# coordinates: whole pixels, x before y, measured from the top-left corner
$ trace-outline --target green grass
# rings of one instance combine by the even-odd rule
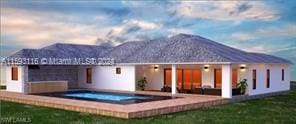
[[[224,105],[208,108],[199,109],[176,113],[174,114],[162,115],[153,117],[138,119],[120,119],[116,118],[93,115],[85,113],[74,112],[57,109],[27,105],[3,101],[1,101],[1,118],[21,118],[30,119],[32,123],[40,124],[53,123],[51,124],[60,123],[74,123],[78,124],[85,123],[98,123],[103,124],[107,123],[114,124],[134,124],[132,123],[141,124],[167,124],[182,124],[213,123],[223,123],[227,124],[232,123],[236,124],[239,123],[248,123],[252,124],[256,123],[261,124],[266,123],[270,123],[281,124],[279,123],[291,124],[296,123],[296,90],[288,92],[290,93],[277,96],[243,102]]]

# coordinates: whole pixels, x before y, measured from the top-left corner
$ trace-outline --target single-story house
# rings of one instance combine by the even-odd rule
[[[34,83],[47,82],[67,82],[67,88],[85,88],[111,90],[133,91],[137,91],[137,81],[143,77],[147,79],[146,91],[160,91],[164,88],[170,88],[169,92],[173,94],[180,93],[198,93],[200,89],[216,90],[224,98],[231,98],[233,90],[242,79],[247,79],[247,85],[246,95],[255,95],[289,90],[290,86],[290,66],[293,64],[288,60],[274,56],[260,53],[253,53],[240,50],[230,47],[196,35],[180,34],[172,37],[139,42],[127,42],[117,46],[65,44],[59,43],[38,49],[23,49],[12,55],[8,58],[105,58],[111,58],[115,61],[113,65],[87,65],[83,64],[69,65],[65,64],[57,65],[30,64],[14,65],[7,65],[6,70],[6,83],[8,91],[28,93],[29,91],[28,87]]]

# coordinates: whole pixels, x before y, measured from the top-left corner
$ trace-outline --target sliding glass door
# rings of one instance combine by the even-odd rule
[[[164,69],[164,85],[167,86],[171,86],[172,82],[172,80],[170,79],[172,79],[171,75],[172,77],[171,70],[172,69]]]
[[[222,86],[222,70],[220,69],[215,69],[214,72],[214,88],[221,88]]]
[[[182,77],[183,73],[183,70],[181,69],[177,69],[177,87],[178,89],[182,89],[183,87],[183,82],[182,84],[183,80],[183,75]]]
[[[201,84],[202,81],[201,78],[202,80],[202,75],[201,70],[193,70],[192,75],[193,73],[192,84],[192,88],[198,88],[202,86],[202,82]]]
[[[222,86],[222,70],[220,69],[215,69],[214,72],[214,87],[217,88],[221,88]],[[237,85],[238,75],[237,69],[232,69],[232,88],[236,88]]]
[[[192,70],[183,70],[183,79],[184,77],[183,84],[183,89],[188,90],[190,90],[192,86]]]
[[[192,90],[190,89],[201,87],[201,71],[196,69],[177,69],[177,74],[176,72],[177,80],[177,88],[183,90]],[[170,86],[171,86],[171,69],[165,69],[164,72],[165,85]]]
[[[237,86],[237,81],[238,83],[237,79],[238,81],[238,76],[237,69],[232,69],[232,88],[236,88]]]

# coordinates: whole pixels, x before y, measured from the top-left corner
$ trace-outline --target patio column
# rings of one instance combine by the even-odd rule
[[[176,65],[174,64],[172,64],[172,75],[171,76],[172,80],[171,78],[172,84],[172,92],[171,90],[172,95],[175,95],[176,93]]]
[[[222,97],[225,98],[232,98],[232,72],[231,65],[229,64],[225,65],[222,65]]]

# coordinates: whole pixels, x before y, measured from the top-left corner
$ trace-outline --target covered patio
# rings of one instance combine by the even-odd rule
[[[224,98],[232,98],[233,95],[240,95],[240,89],[236,87],[240,79],[248,79],[248,72],[245,64],[236,64],[222,63],[204,64],[200,63],[201,64],[164,64],[142,65],[136,65],[136,79],[138,80],[144,76],[147,80],[147,85],[144,90],[151,91],[156,91],[169,92],[173,95],[180,93],[193,94],[216,95],[221,96]]]

